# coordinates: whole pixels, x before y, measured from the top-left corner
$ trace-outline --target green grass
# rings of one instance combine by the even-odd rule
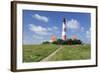
[[[48,61],[54,61],[69,60],[79,60],[90,59],[91,57],[91,49],[90,45],[63,45],[61,50],[56,53],[55,55],[51,57]],[[42,44],[40,45],[23,45],[23,62],[38,62],[45,58],[45,57],[49,56],[49,55],[60,47],[59,45],[49,44]]]
[[[62,46],[64,47],[51,58],[50,57],[49,61],[53,61],[66,60],[79,60],[90,59],[91,57],[90,45],[74,45],[70,46]]]
[[[23,62],[37,62],[41,60],[46,57],[53,52],[58,48],[59,48],[59,46],[51,44],[42,44],[40,45],[23,45]]]

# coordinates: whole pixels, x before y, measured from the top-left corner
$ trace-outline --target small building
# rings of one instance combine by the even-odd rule
[[[76,34],[75,36],[74,34],[72,37],[72,40],[76,40],[77,38]]]
[[[57,40],[56,36],[55,35],[51,35],[51,42],[53,42]]]

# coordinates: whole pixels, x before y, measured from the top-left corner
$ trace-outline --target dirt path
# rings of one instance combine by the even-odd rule
[[[40,61],[42,62],[47,61],[53,56],[60,50],[62,49],[62,46],[59,47],[61,48],[59,48],[55,51],[45,58]]]

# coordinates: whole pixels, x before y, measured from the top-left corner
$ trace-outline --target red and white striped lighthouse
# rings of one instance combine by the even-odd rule
[[[66,19],[64,17],[62,25],[62,40],[66,40]]]

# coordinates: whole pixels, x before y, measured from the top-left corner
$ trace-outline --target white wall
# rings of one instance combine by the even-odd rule
[[[10,7],[11,9],[10,5],[10,1],[12,0],[0,0],[0,73],[12,73],[10,70]],[[91,73],[99,73],[100,71],[100,64],[99,67],[85,68],[70,69],[54,70],[40,71],[36,71],[32,72],[34,71],[28,72],[24,72],[27,73],[88,73],[86,72]],[[99,5],[100,8],[99,2],[100,2],[99,0],[28,0],[30,1],[34,1],[47,2],[62,3],[72,4],[76,4],[91,5]],[[98,25],[99,31],[100,31],[100,25]],[[98,43],[100,43],[100,38],[98,40]],[[100,55],[100,50],[98,47],[99,54]],[[100,63],[100,57],[99,58],[99,65]],[[99,34],[98,38],[99,37],[100,37],[100,33]],[[99,12],[97,13],[100,13],[100,9]],[[99,17],[100,15],[100,14],[98,15]],[[100,20],[99,22],[98,24],[100,23]]]

